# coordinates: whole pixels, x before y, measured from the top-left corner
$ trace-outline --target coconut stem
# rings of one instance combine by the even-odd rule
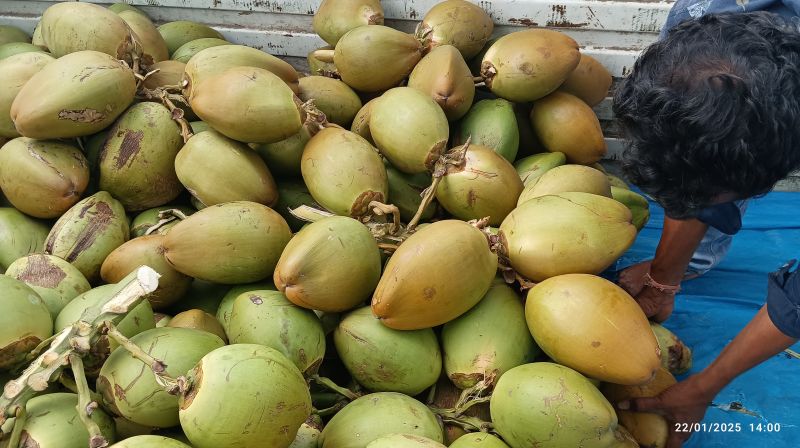
[[[22,431],[27,420],[27,412],[24,406],[16,411],[15,416],[14,425],[9,439],[8,448],[19,448]]]
[[[321,410],[313,409],[312,413],[317,415],[321,417],[324,417],[336,414],[340,410],[346,406],[347,402],[338,402],[332,406]]]
[[[137,345],[125,336],[113,325],[107,324],[107,335],[127,351],[135,358],[147,365],[151,370],[155,376],[156,381],[164,390],[173,395],[185,392],[187,384],[186,379],[181,377],[175,378],[170,377],[166,372],[167,365],[147,353]]]
[[[472,432],[491,432],[493,428],[493,424],[482,420],[476,417],[463,416],[459,417],[452,417],[441,415],[443,422],[458,426],[467,431]],[[437,413],[435,409],[433,413]]]
[[[334,63],[334,58],[335,50],[318,49],[320,50],[316,50],[312,53],[312,57],[326,63]]]
[[[185,144],[193,134],[190,126],[188,122],[184,117],[184,111],[175,105],[174,100],[189,105],[185,97],[172,91],[172,86],[167,88],[163,87],[152,90],[141,87],[137,89],[139,95],[146,99],[155,100],[159,100],[170,111],[173,120],[177,122],[181,129],[181,134]]]
[[[371,201],[368,206],[374,215],[381,216],[392,215],[393,218],[392,222],[392,226],[390,230],[390,234],[397,234],[401,227],[401,220],[399,208],[394,205],[386,204],[376,201]]]
[[[159,211],[158,217],[160,218],[158,222],[152,226],[145,231],[145,235],[150,235],[165,225],[176,220],[185,220],[187,217],[183,212],[178,209],[171,209],[167,210]]]
[[[86,379],[84,366],[82,358],[78,354],[73,354],[68,357],[70,363],[78,393],[78,402],[76,409],[79,417],[89,433],[89,448],[101,448],[106,447],[110,444],[103,435],[97,423],[91,419],[91,415],[98,406],[96,402],[92,400],[91,393]]]
[[[421,193],[423,198],[417,211],[407,226],[407,232],[410,233],[414,231],[420,220],[425,210],[430,204],[435,196],[439,184],[443,177],[447,175],[448,167],[460,165],[464,160],[465,154],[471,143],[471,134],[462,146],[454,148],[442,154],[435,163],[432,175],[433,180],[430,186]]]
[[[64,329],[55,336],[47,349],[30,364],[19,377],[6,383],[0,398],[0,426],[9,417],[15,416],[26,404],[29,399],[46,389],[50,382],[57,381],[65,366],[69,364],[69,356],[75,354],[82,355],[88,352],[101,336],[101,328],[106,321],[119,322],[132,309],[157,288],[159,274],[147,266],[142,266],[128,275],[113,288],[113,292],[101,302],[87,309],[78,321]]]
[[[314,222],[318,221],[327,217],[335,216],[334,214],[326,211],[322,210],[306,205],[302,205],[294,209],[288,208],[289,212],[295,217],[301,220],[308,222]]]
[[[358,394],[346,388],[339,386],[334,382],[328,378],[317,375],[314,375],[309,378],[318,384],[351,400],[359,398]]]

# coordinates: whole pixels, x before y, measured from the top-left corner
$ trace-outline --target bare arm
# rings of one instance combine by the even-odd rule
[[[679,285],[694,254],[709,226],[695,219],[683,220],[676,220],[665,217],[663,230],[654,259],[651,263],[643,263],[627,269],[621,273],[619,281],[621,286],[634,296],[648,317],[660,322],[666,320],[672,312],[674,305],[674,295],[662,292],[652,288],[644,286],[644,275],[649,272],[651,276],[656,282],[667,285]]]
[[[720,391],[736,377],[771,357],[779,353],[797,341],[781,332],[774,324],[768,314],[765,305],[749,323],[709,366],[702,371],[673,386],[655,398],[643,398],[617,404],[619,408],[662,413],[670,423],[670,437],[666,448],[678,448],[691,434],[686,432],[675,433],[675,423],[687,423],[689,428],[702,420],[709,404]]]

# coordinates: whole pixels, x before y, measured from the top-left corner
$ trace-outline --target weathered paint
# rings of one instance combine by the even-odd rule
[[[617,77],[625,76],[641,50],[655,40],[673,1],[642,0],[634,1],[577,0],[563,1],[531,0],[486,0],[474,1],[490,14],[496,24],[495,35],[503,35],[528,27],[554,27],[574,38],[582,47],[582,51],[598,59]],[[127,2],[141,8],[157,23],[179,20],[191,20],[211,25],[217,29],[230,41],[254,47],[278,56],[282,56],[302,71],[307,53],[326,44],[312,32],[311,17],[318,7],[321,0],[131,0]],[[382,0],[387,24],[410,33],[429,9],[440,0]],[[55,1],[35,1],[3,0],[0,4],[0,24],[8,24],[20,27],[31,33],[42,12]],[[604,122],[613,118],[609,98],[594,109]],[[608,137],[609,158],[618,158],[623,150],[620,140]],[[83,0],[104,5],[110,4],[107,0]]]

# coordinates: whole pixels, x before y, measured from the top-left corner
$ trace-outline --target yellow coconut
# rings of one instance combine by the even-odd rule
[[[669,424],[663,416],[653,413],[635,412],[619,410],[617,413],[621,424],[629,431],[642,447],[651,448],[665,448],[669,433]],[[678,382],[667,370],[662,367],[658,370],[654,379],[645,385],[637,386],[626,386],[607,383],[600,389],[610,402],[615,403],[629,399],[656,396]]]
[[[619,286],[600,277],[586,274],[568,274],[551,278],[538,284],[528,292],[525,310],[528,327],[541,349],[555,361],[601,381],[627,385],[640,385],[651,381],[661,367],[660,349],[646,317],[637,302]]]
[[[622,204],[610,198],[582,192],[568,192],[531,199],[522,204],[510,213],[500,226],[501,239],[512,266],[522,275],[535,281],[540,281],[558,275],[570,273],[598,274],[607,268],[629,248],[635,239],[637,231],[631,221],[632,217],[630,210]]]
[[[603,173],[593,168],[581,165],[569,164],[551,168],[535,181],[526,186],[519,198],[518,204],[521,204],[533,198],[566,192],[585,192],[607,197],[611,197],[611,191],[608,177]]]
[[[530,117],[534,131],[546,149],[551,152],[561,152],[565,154],[569,162],[588,165],[599,161],[605,154],[607,148],[598,119],[593,110],[585,103],[577,97],[563,92],[555,92],[535,102]]]

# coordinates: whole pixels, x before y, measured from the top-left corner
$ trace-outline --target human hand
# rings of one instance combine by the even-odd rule
[[[618,284],[627,292],[634,297],[640,293],[644,287],[644,280],[645,276],[650,270],[652,260],[648,260],[633,265],[620,272],[618,280]]]
[[[647,286],[645,286],[637,296],[633,297],[637,302],[645,314],[649,319],[659,323],[667,320],[673,312],[675,297],[674,293],[666,292]]]
[[[617,407],[621,410],[656,413],[661,415],[667,420],[669,427],[669,435],[666,448],[680,448],[685,441],[691,436],[691,432],[695,424],[701,422],[710,404],[718,390],[705,384],[702,374],[697,374],[668,388],[656,397],[633,399],[617,403]]]

